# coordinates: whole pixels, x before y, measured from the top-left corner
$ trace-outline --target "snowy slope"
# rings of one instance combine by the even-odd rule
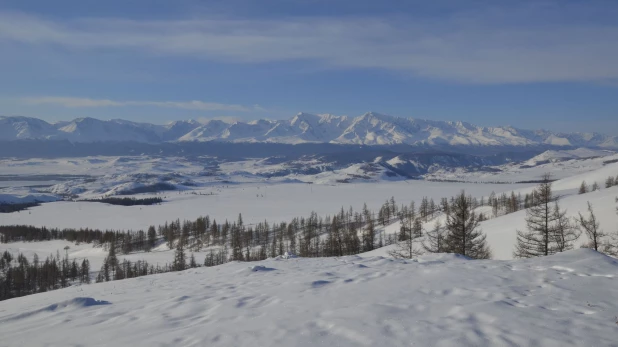
[[[577,159],[583,159],[592,158],[603,157],[611,155],[616,153],[610,151],[589,149],[585,148],[580,148],[572,150],[549,150],[538,155],[528,160],[525,164],[533,166],[539,165],[540,163],[561,161]]]
[[[540,346],[616,346],[616,313],[618,309],[618,261],[592,251],[580,249],[554,256],[524,261],[472,261],[450,255],[436,255],[409,262],[370,257],[272,259],[254,263],[232,263],[212,268],[203,268],[99,284],[85,285],[0,302],[0,345],[15,346],[239,346]]]
[[[326,114],[320,115],[300,113],[288,120],[256,120],[248,122],[235,122],[211,121],[201,124],[195,121],[181,121],[163,125],[157,125],[117,120],[102,121],[91,118],[81,118],[67,122],[62,122],[52,125],[38,119],[22,117],[0,117],[0,140],[31,139],[66,139],[76,142],[119,141],[157,142],[174,141],[206,141],[300,143],[310,142],[323,143],[378,145],[406,144],[411,145],[492,146],[536,146],[541,145],[556,146],[618,148],[618,137],[592,133],[555,133],[544,130],[524,130],[511,127],[482,127],[463,122],[449,122],[397,117],[370,112],[354,118]]]
[[[50,202],[60,200],[57,196],[46,194],[31,194],[25,195],[0,193],[0,203],[17,204],[39,202]]]
[[[572,151],[547,151],[529,160],[522,162],[512,162],[507,164],[495,166],[490,165],[478,166],[464,165],[454,166],[436,165],[435,169],[422,176],[426,179],[433,180],[450,180],[470,182],[522,182],[539,180],[544,173],[551,173],[554,179],[560,179],[595,171],[612,165],[618,161],[618,155],[615,151],[593,150],[580,148]],[[579,157],[574,157],[573,152],[579,153]],[[396,167],[404,167],[402,163],[398,163]],[[597,183],[603,183],[607,176]]]

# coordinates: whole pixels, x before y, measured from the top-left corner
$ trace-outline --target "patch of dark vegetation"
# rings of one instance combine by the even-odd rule
[[[176,190],[176,188],[173,184],[165,183],[155,183],[157,184],[147,185],[143,186],[125,190],[119,193],[125,195],[130,195],[146,193],[154,193],[164,191]]]
[[[611,160],[603,161],[604,166],[605,165],[614,163],[618,162],[618,159],[613,159]]]
[[[0,203],[0,213],[9,213],[16,212],[28,209],[28,208],[38,206],[41,204],[37,202],[31,202],[29,203],[18,203],[14,204]]]
[[[120,198],[108,197],[110,198],[91,199],[81,200],[81,201],[105,203],[115,205],[126,206],[149,205],[159,204],[163,202],[163,199],[159,197],[145,198],[140,199],[132,198],[124,197],[126,198]]]
[[[513,183],[520,184],[535,184],[545,182],[542,180],[528,180],[524,181],[517,181]],[[558,180],[557,179],[549,179],[549,182],[553,182]]]

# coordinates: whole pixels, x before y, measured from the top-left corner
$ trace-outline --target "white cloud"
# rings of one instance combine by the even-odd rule
[[[353,17],[291,18],[262,20],[212,19],[162,20],[135,20],[106,18],[57,21],[23,14],[0,13],[0,39],[28,45],[70,48],[73,52],[109,49],[163,55],[196,57],[208,60],[243,63],[256,63],[290,61],[308,61],[328,68],[375,68],[406,72],[429,77],[475,83],[506,83],[572,81],[600,81],[618,78],[618,22],[598,24],[580,19],[601,14],[608,16],[618,12],[615,7],[607,9],[581,4],[571,5],[547,2],[533,3],[504,9],[497,7],[473,8],[436,18],[380,17]]]
[[[70,108],[86,108],[109,107],[143,106],[156,107],[173,108],[204,111],[235,111],[239,112],[256,111],[263,111],[264,109],[258,106],[248,107],[240,105],[206,102],[194,100],[181,102],[175,101],[117,101],[105,99],[97,99],[69,97],[44,96],[46,97],[32,97],[22,98],[22,101],[29,104],[46,104],[57,105]]]

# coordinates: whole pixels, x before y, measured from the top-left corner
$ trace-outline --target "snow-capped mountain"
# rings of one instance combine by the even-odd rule
[[[116,120],[104,121],[92,118],[79,118],[58,128],[60,134],[56,137],[65,138],[73,142],[104,142],[108,141],[115,142],[126,141],[149,142],[157,142],[161,138],[153,132],[150,124],[143,124],[131,122],[123,120]]]
[[[47,139],[52,138],[57,135],[58,131],[55,126],[39,119],[24,117],[0,117],[0,140],[7,140],[30,139]]]
[[[246,122],[228,122],[213,120],[203,123],[191,120],[174,122],[164,125],[132,122],[118,119],[105,121],[91,118],[81,118],[71,121],[51,124],[39,119],[24,117],[0,117],[0,140],[35,139],[65,139],[75,142],[133,141],[151,143],[186,141],[263,142],[292,144],[305,143],[320,143],[376,145],[468,146],[535,146],[542,145],[566,147],[594,147],[618,149],[618,137],[594,133],[557,133],[545,130],[524,130],[508,126],[498,127],[482,127],[463,122],[449,122],[397,117],[371,112],[355,118],[327,114],[319,115],[300,113],[288,120],[258,120]]]

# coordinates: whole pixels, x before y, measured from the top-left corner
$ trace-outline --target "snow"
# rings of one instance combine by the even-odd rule
[[[552,161],[558,161],[572,159],[582,159],[600,157],[604,157],[615,153],[610,151],[604,150],[599,150],[584,148],[580,148],[572,150],[549,150],[538,155],[532,158],[525,163],[531,165],[535,165],[539,162]]]
[[[3,343],[25,346],[128,346],[358,346],[615,346],[618,305],[618,262],[591,250],[579,249],[554,256],[522,261],[474,261],[451,255],[434,255],[414,261],[399,261],[376,256],[305,259],[270,259],[249,264],[235,262],[211,268],[199,268],[178,272],[105,283],[79,286],[0,302],[0,333]]]

